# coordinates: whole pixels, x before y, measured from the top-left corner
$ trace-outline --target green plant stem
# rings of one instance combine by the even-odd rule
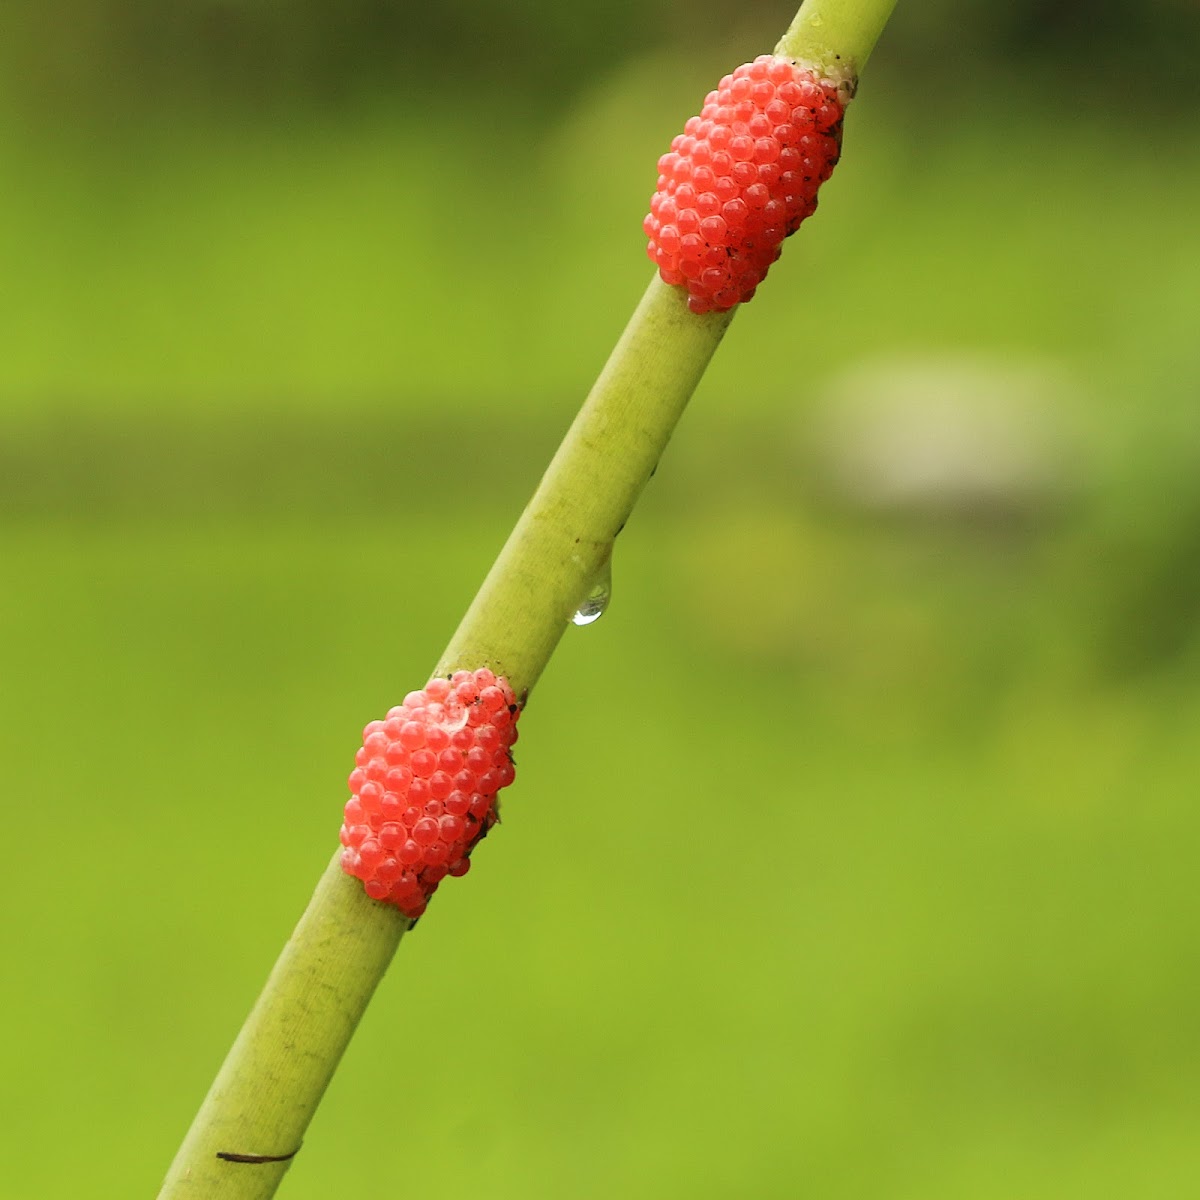
[[[823,67],[833,75],[842,74],[856,81],[870,55],[895,5],[897,0],[805,0],[788,30],[777,44],[774,52]]]
[[[734,311],[696,316],[687,309],[685,293],[653,279],[541,482],[437,666],[434,674],[446,674],[458,668],[485,665],[506,676],[520,697],[535,684],[589,586],[606,563],[616,538],[659,460],[675,426],[729,324]]]
[[[538,679],[573,614],[610,555],[612,547],[734,314],[691,314],[683,292],[654,278],[532,499],[433,673],[486,665],[507,676],[522,697]],[[410,922],[397,911],[366,898],[360,883],[344,874],[335,855],[193,1122],[161,1189],[160,1200],[266,1200],[274,1194],[359,1020]],[[849,73],[862,66],[895,0],[807,0],[777,52]]]
[[[167,1175],[159,1196],[243,1200],[271,1197],[285,1173],[348,1042],[410,922],[398,910],[370,901],[359,882],[344,874],[336,855],[324,874],[203,1103]],[[269,1157],[278,1161],[250,1163],[221,1158],[222,1154]]]
[[[518,694],[527,693],[538,678],[657,463],[680,416],[732,317],[732,312],[697,315],[688,312],[685,293],[654,279],[433,674],[486,664],[507,676]],[[293,1156],[354,1029],[410,922],[396,910],[367,899],[360,883],[344,874],[335,855],[203,1104],[167,1176],[160,1198],[211,1197],[223,1200],[265,1200],[274,1193]],[[279,1157],[282,1161],[245,1163],[219,1155]]]

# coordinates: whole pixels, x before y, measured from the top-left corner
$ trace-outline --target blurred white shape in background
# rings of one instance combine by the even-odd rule
[[[1062,500],[1079,483],[1079,465],[1064,428],[1077,391],[1066,372],[1055,364],[1029,360],[957,354],[863,362],[830,380],[804,424],[817,475],[835,499],[866,510],[930,516],[1016,516],[1033,514]]]

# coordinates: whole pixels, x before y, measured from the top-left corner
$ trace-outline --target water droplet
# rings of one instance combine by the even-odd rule
[[[603,614],[609,598],[609,593],[597,587],[588,595],[572,617],[573,624],[577,626],[586,626],[598,620]]]
[[[611,551],[605,557],[601,568],[572,618],[572,623],[577,626],[587,626],[598,620],[605,612],[610,600],[612,587],[611,566]]]

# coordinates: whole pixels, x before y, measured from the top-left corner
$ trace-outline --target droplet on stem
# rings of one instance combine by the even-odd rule
[[[584,597],[572,618],[572,623],[577,626],[587,626],[598,620],[604,613],[610,601],[612,587],[611,564],[611,548],[604,558],[601,568],[593,579]]]

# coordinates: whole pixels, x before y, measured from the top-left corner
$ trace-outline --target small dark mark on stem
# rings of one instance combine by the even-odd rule
[[[245,1164],[263,1164],[289,1161],[298,1153],[299,1147],[290,1153],[280,1155],[266,1155],[244,1154],[232,1152],[217,1152],[216,1157],[224,1161]]]

